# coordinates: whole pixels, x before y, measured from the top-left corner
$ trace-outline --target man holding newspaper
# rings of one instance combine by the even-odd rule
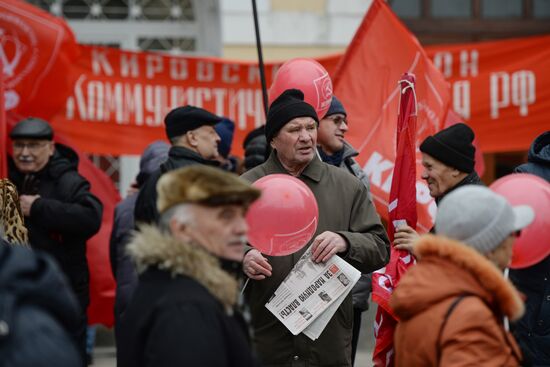
[[[244,257],[243,270],[251,280],[246,289],[246,297],[250,306],[254,333],[254,343],[263,366],[351,366],[351,347],[353,314],[351,293],[344,291],[353,285],[346,275],[353,273],[344,269],[350,265],[363,273],[369,273],[384,266],[389,259],[389,241],[374,207],[368,197],[368,190],[357,178],[340,168],[323,163],[316,154],[318,118],[314,108],[306,103],[302,91],[291,89],[284,92],[271,104],[267,118],[265,133],[273,151],[267,161],[244,174],[243,178],[253,182],[269,174],[289,174],[303,181],[311,190],[316,198],[319,210],[319,221],[316,232],[310,245],[291,255],[276,257],[265,256],[255,249],[250,250]],[[323,303],[335,305],[333,310],[322,308]],[[323,310],[317,321],[314,315],[319,315],[319,309]],[[285,318],[293,319],[291,323],[286,323]]]

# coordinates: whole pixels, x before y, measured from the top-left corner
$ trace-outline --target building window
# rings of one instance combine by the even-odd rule
[[[27,0],[31,3],[57,16],[63,16],[68,19],[80,19],[121,20],[126,19],[149,20],[153,20],[157,21],[162,20],[172,21],[181,20],[194,20],[194,16],[192,0]]]
[[[419,18],[421,15],[421,5],[420,0],[390,0],[389,3],[394,12],[401,18]]]
[[[432,16],[435,18],[470,18],[472,14],[472,6],[471,1],[467,0],[436,0],[431,2],[431,6]]]
[[[534,17],[537,18],[550,18],[550,0],[534,0],[533,6]]]
[[[483,0],[481,4],[481,13],[483,18],[518,18],[522,16],[522,0]]]
[[[148,51],[167,51],[173,54],[180,54],[184,52],[191,52],[196,50],[196,40],[193,38],[160,38],[138,38],[138,46],[141,50]]]

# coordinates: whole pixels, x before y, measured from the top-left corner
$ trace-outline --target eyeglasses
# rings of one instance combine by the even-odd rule
[[[13,145],[13,150],[16,151],[23,151],[25,147],[31,152],[37,152],[48,144],[50,142],[26,142],[28,143],[20,142],[14,142]]]
[[[348,123],[346,118],[345,117],[337,116],[333,117],[331,116],[326,118],[334,122],[336,126],[340,126],[343,123],[347,125]]]

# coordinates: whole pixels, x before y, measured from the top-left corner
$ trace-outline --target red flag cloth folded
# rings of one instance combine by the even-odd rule
[[[397,150],[388,208],[389,218],[388,234],[393,245],[395,230],[405,224],[415,229],[417,221],[416,200],[416,115],[415,79],[413,75],[405,73],[400,80],[400,86],[401,96],[397,121],[396,146]],[[373,276],[373,300],[379,305],[375,321],[375,334],[376,342],[373,357],[374,366],[394,366],[393,335],[397,321],[389,305],[389,300],[402,275],[414,264],[414,259],[408,251],[398,250],[392,246],[389,262],[383,271],[375,272]]]

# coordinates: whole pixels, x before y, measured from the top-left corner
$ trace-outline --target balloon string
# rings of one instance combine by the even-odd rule
[[[503,321],[504,327],[504,328],[508,333],[510,330],[509,319],[505,316]],[[509,270],[510,270],[507,266],[504,271],[504,275],[503,273],[505,279],[509,279]]]
[[[247,278],[247,279],[241,291],[241,295],[243,295],[246,288],[250,280],[250,278]]]

